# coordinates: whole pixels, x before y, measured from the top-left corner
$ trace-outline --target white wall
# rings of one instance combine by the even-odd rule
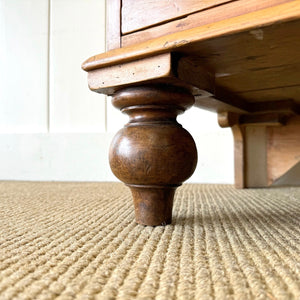
[[[107,181],[116,180],[109,168],[107,156],[109,144],[115,132],[123,126],[128,119],[110,105],[110,101],[106,102],[105,96],[88,91],[86,75],[80,68],[82,62],[91,55],[105,51],[105,0],[0,0],[0,180],[24,180]],[[230,131],[218,127],[215,114],[192,108],[179,118],[180,123],[192,133],[197,144],[199,157],[198,167],[190,181],[197,182],[216,182],[233,183],[233,143]]]

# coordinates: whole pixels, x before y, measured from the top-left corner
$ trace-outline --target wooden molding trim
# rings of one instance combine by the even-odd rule
[[[240,116],[239,119],[239,124],[242,126],[250,125],[255,126],[263,126],[261,125],[268,126],[281,126],[285,124],[288,117],[287,115],[279,113],[263,113],[259,114],[245,114]]]
[[[99,69],[88,72],[88,78],[89,88],[93,91],[106,94],[111,95],[118,89],[122,88],[131,84],[139,85],[143,82],[156,79],[170,77],[173,73],[172,68],[171,53],[166,53],[160,55],[147,58],[140,60],[112,66]]]

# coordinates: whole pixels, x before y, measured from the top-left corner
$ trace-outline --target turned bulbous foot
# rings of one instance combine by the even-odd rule
[[[195,102],[192,95],[184,90],[166,86],[149,87],[127,88],[115,94],[113,104],[129,115],[130,121],[116,135],[112,142],[110,150],[110,165],[113,172],[118,178],[130,187],[134,201],[136,221],[141,224],[148,225],[165,225],[171,223],[172,215],[172,208],[175,189],[191,176],[195,169],[197,161],[197,152],[193,137],[176,121],[176,117]]]

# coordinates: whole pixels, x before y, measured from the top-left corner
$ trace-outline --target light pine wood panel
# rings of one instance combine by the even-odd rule
[[[244,162],[246,166],[245,171],[246,187],[266,187],[268,183],[267,180],[267,162],[266,164],[267,156],[267,150],[266,152],[267,145],[266,126],[252,126],[250,125],[245,127],[245,162]]]
[[[234,119],[232,124],[225,114],[219,114],[219,123],[223,126],[232,126],[232,130],[235,144],[235,179],[236,187],[240,188],[247,187],[267,187],[273,185],[300,185],[300,179],[299,175],[300,165],[300,116],[292,116],[283,122],[279,119],[269,123],[267,119],[261,123],[255,123],[241,124],[245,121],[239,116],[239,125]]]
[[[203,76],[209,71],[210,76],[214,78],[212,86],[208,90],[215,94],[216,98],[220,97],[220,100],[228,99],[229,102],[237,99],[238,103],[245,101],[251,102],[276,101],[292,99],[296,102],[300,103],[300,95],[299,91],[300,81],[300,39],[298,39],[299,25],[299,21],[292,21],[285,23],[281,23],[233,35],[226,36],[215,39],[205,41],[195,46],[193,44],[182,51],[184,58],[181,59],[189,62],[184,79],[192,84],[202,88],[204,83]],[[228,95],[224,95],[219,89],[225,88]],[[182,74],[178,72],[179,76]]]
[[[267,146],[268,154],[267,158],[268,178],[268,183],[271,184],[277,180],[297,164],[300,162],[300,116],[296,116],[289,119],[286,126],[278,127],[268,127],[268,141]],[[298,184],[300,184],[300,178],[298,178]]]
[[[140,30],[130,34],[126,34],[122,36],[122,47],[123,47],[142,42],[165,35],[201,26],[237,16],[280,4],[291,1],[292,0],[259,0],[261,1],[253,0],[239,0],[237,1],[231,1],[215,7],[188,15],[179,19],[162,24],[142,30]]]
[[[207,9],[214,6],[231,1],[229,0],[159,0],[161,1],[154,0],[122,0],[122,33],[125,34],[129,32],[135,31],[159,23],[168,21],[177,18],[182,17],[188,14],[201,10]]]
[[[191,46],[188,51],[194,66],[199,66],[208,70],[215,76],[215,82],[217,86],[225,88],[237,97],[250,102],[276,101],[292,99],[300,104],[300,96],[299,92],[300,80],[300,56],[299,21],[291,21],[293,22],[281,23],[267,27],[263,27],[246,32],[205,41],[197,46]],[[192,79],[196,80],[195,75]]]
[[[238,73],[231,75],[226,75],[216,78],[216,84],[229,89],[233,92],[241,92],[252,91],[274,89],[274,88],[283,87],[295,86],[300,85],[300,64],[292,64],[288,65],[275,66],[268,68],[264,68],[251,71]],[[278,64],[281,62],[279,61],[274,62]]]
[[[9,0],[0,0],[0,110],[0,133],[16,133],[47,132],[48,94],[48,0],[43,0],[38,1],[30,0],[25,1]]]
[[[300,41],[298,38],[300,22],[300,12],[297,20],[289,22],[279,22],[270,26],[261,26],[232,35],[230,34],[215,38],[209,39],[197,44],[192,44],[184,53],[188,52],[188,55],[194,55],[196,63],[198,61],[215,73],[216,77],[221,77],[244,72],[253,71],[258,71],[273,67],[300,63],[300,54],[299,56]],[[267,15],[269,10],[265,10]]]
[[[270,102],[275,101],[288,100],[293,99],[295,102],[300,103],[300,85],[297,85],[293,86],[284,86],[267,89],[261,89],[250,91],[237,93],[236,95],[240,96],[248,102],[261,102],[263,98],[264,103],[265,102]]]

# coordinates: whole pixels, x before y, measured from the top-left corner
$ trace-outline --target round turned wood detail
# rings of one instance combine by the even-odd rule
[[[181,113],[194,103],[194,97],[187,91],[167,86],[128,88],[118,92],[113,98],[113,104],[123,112],[129,115],[130,121],[116,135],[112,142],[109,157],[111,169],[116,176],[131,188],[134,202],[137,222],[146,225],[154,225],[169,224],[171,220],[172,206],[175,188],[191,176],[195,169],[197,161],[197,151],[193,138],[176,120],[176,116]]]

